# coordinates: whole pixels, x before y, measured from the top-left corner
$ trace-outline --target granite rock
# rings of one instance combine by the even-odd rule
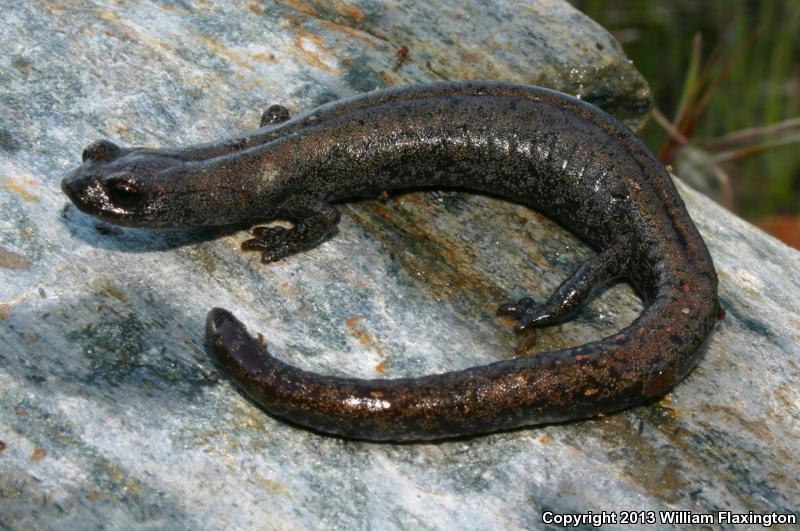
[[[560,227],[527,208],[480,196],[451,192],[417,193],[344,206],[337,236],[313,250],[267,266],[237,249],[245,231],[151,232],[110,227],[75,211],[58,189],[61,177],[79,162],[82,146],[101,136],[128,145],[166,146],[208,141],[256,127],[262,110],[276,101],[297,112],[342,96],[392,85],[448,79],[497,79],[546,85],[592,100],[635,127],[651,105],[647,86],[607,32],[563,2],[449,1],[411,5],[392,1],[174,2],[3,3],[0,83],[0,528],[451,528],[540,527],[542,513],[628,510],[771,511],[796,514],[800,505],[800,387],[799,254],[683,186],[678,186],[718,265],[721,302],[727,313],[697,369],[660,402],[603,418],[430,444],[373,444],[320,436],[269,417],[241,396],[216,368],[202,338],[204,316],[212,305],[228,308],[264,337],[275,354],[309,370],[366,377],[412,376],[461,368],[517,355],[510,323],[493,316],[498,303],[527,294],[543,298],[592,251]],[[607,287],[570,323],[542,331],[527,355],[597,339],[631,323],[642,305],[626,284]]]

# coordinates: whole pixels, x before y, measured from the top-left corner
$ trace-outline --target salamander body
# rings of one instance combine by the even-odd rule
[[[563,225],[598,251],[541,304],[528,298],[502,305],[497,313],[518,317],[517,333],[566,320],[576,312],[596,287],[615,277],[629,281],[644,300],[644,310],[632,324],[610,337],[577,347],[445,373],[414,378],[372,380],[334,377],[304,371],[273,358],[230,312],[212,308],[206,322],[207,342],[238,385],[270,413],[322,432],[370,440],[422,440],[476,434],[536,424],[589,417],[626,408],[660,396],[687,375],[702,354],[718,314],[717,277],[709,253],[664,167],[628,129],[596,107],[561,93],[537,87],[485,82],[468,82],[409,87],[375,92],[328,104],[291,119],[281,105],[266,110],[259,130],[218,143],[175,149],[122,148],[108,141],[97,141],[84,149],[84,163],[64,179],[62,189],[81,210],[115,224],[156,228],[181,228],[280,218],[294,222],[293,228],[257,227],[242,248],[261,252],[264,263],[313,247],[329,236],[340,218],[332,202],[394,190],[424,187],[453,187],[494,194],[532,207]]]

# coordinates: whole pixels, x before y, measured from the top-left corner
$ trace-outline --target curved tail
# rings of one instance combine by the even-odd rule
[[[207,338],[213,352],[246,394],[274,415],[318,431],[351,438],[384,441],[417,441],[476,434],[530,425],[583,418],[626,408],[662,395],[689,372],[700,355],[716,319],[718,301],[701,285],[687,287],[686,282],[663,287],[637,320],[617,334],[599,341],[565,350],[543,353],[534,357],[506,360],[458,371],[415,378],[385,379],[361,379],[326,376],[293,367],[273,357],[230,312],[216,307],[209,312],[206,325]]]

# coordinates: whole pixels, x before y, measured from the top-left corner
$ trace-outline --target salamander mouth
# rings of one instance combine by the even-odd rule
[[[116,224],[127,225],[132,225],[131,221],[134,219],[134,212],[112,200],[102,179],[85,173],[83,165],[66,176],[61,183],[61,189],[79,210],[85,213]]]
[[[64,193],[75,205],[80,210],[86,213],[94,215],[99,215],[100,213],[92,200],[98,195],[96,190],[92,190],[92,182],[97,183],[94,179],[88,178],[82,173],[82,167],[79,167],[65,177],[61,182],[61,188]]]
[[[62,192],[74,203],[76,196],[74,187],[72,183],[74,179],[74,173],[76,172],[72,172],[63,178],[60,184]]]

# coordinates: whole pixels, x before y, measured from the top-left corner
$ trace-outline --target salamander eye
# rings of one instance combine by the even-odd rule
[[[115,204],[122,206],[130,205],[138,202],[141,198],[141,192],[138,184],[133,180],[125,178],[118,178],[107,181],[107,185],[108,193]]]

